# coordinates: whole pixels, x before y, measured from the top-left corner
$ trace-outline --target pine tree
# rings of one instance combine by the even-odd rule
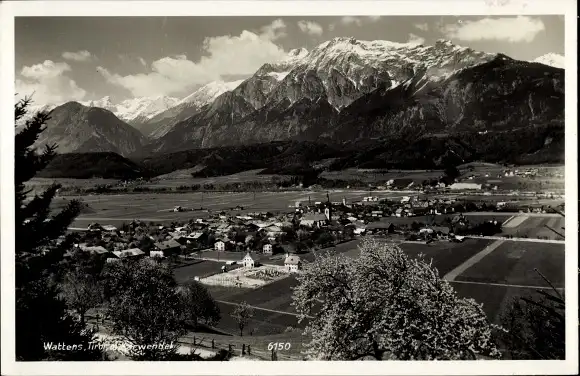
[[[47,113],[39,112],[25,123],[15,137],[15,258],[16,280],[16,360],[33,361],[54,359],[63,360],[101,360],[101,352],[88,350],[88,343],[93,340],[93,333],[82,324],[69,315],[65,302],[58,297],[57,272],[65,251],[72,246],[72,238],[66,237],[57,245],[57,241],[78,214],[80,210],[80,202],[72,201],[61,212],[51,216],[50,205],[60,186],[56,184],[29,199],[30,190],[24,184],[36,175],[38,171],[44,169],[55,155],[56,146],[47,146],[42,153],[37,153],[34,144],[44,129],[44,125],[49,118]],[[15,119],[17,124],[27,112],[30,99],[20,100],[15,106]],[[52,350],[51,347],[59,344],[76,345],[75,350],[71,351]]]

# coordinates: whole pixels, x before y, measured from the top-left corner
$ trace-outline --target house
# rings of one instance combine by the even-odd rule
[[[223,241],[220,240],[216,242],[215,241],[214,248],[217,251],[225,251],[226,247],[226,243]]]
[[[120,260],[118,256],[112,253],[111,253],[106,257],[105,262],[108,263],[119,262]]]
[[[166,241],[157,243],[155,245],[155,251],[159,251],[166,257],[171,255],[180,253],[181,249],[181,244],[175,240],[171,239]]]
[[[275,225],[271,225],[262,229],[266,232],[266,233],[268,237],[273,238],[280,235],[284,234],[284,233],[281,228]]]
[[[264,244],[263,247],[263,253],[273,254],[273,245],[271,244]]]
[[[103,227],[102,225],[102,230],[108,232],[116,232],[117,230],[118,229],[114,226],[110,225],[104,225]]]
[[[383,215],[383,211],[381,210],[377,210],[375,211],[371,211],[371,215],[374,217],[382,217]]]
[[[138,248],[133,248],[121,251],[117,251],[111,252],[120,259],[134,259],[142,257],[146,254],[144,252]]]
[[[284,262],[284,266],[288,272],[292,273],[296,273],[297,272],[301,269],[302,263],[299,256],[295,255],[291,255],[287,254],[287,255]]]
[[[109,252],[108,250],[101,246],[92,246],[80,245],[79,248],[84,251],[92,254],[101,255],[105,254]]]
[[[226,234],[232,230],[232,226],[228,224],[221,224],[217,227],[216,232],[217,233]]]
[[[164,251],[152,250],[151,249],[149,256],[152,258],[164,258],[165,256],[163,252]]]
[[[449,186],[449,188],[453,190],[481,190],[482,188],[482,184],[472,183],[455,183]]]
[[[443,238],[449,237],[450,231],[449,227],[443,226],[432,226],[433,231],[440,237]]]
[[[373,233],[378,232],[394,233],[395,225],[389,222],[382,221],[378,221],[376,222],[371,222],[366,225],[366,230],[368,231],[372,231]]]
[[[242,259],[242,263],[243,267],[248,268],[252,268],[255,266],[255,262],[253,258],[251,257],[249,253],[247,253],[245,257]]]
[[[188,236],[187,237],[188,240],[197,242],[198,244],[200,243],[204,243],[206,242],[208,238],[208,234],[203,232],[195,232],[193,233],[192,233]]]
[[[101,231],[103,230],[102,226],[97,223],[92,223],[88,225],[87,230],[90,231]]]
[[[410,210],[411,211],[413,216],[421,216],[426,215],[428,214],[430,210],[426,207],[415,207]]]
[[[416,208],[427,208],[429,205],[428,201],[416,201],[418,202],[414,202],[412,206],[413,206],[414,210]]]
[[[398,208],[395,212],[395,216],[397,217],[401,217],[405,216],[405,213],[403,208]]]
[[[311,227],[320,227],[326,225],[328,219],[327,219],[326,215],[322,214],[315,213],[313,214],[307,214],[302,217],[300,221],[300,225],[302,226]]]

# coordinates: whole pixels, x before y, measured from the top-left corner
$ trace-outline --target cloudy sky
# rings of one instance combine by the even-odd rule
[[[448,39],[457,44],[486,52],[501,52],[516,59],[529,60],[550,52],[564,55],[564,20],[562,16],[516,16],[486,17],[480,16],[458,17],[451,16],[319,17],[117,17],[15,18],[16,91],[20,95],[27,95],[34,91],[34,102],[39,103],[61,103],[68,100],[94,100],[109,94],[114,102],[138,96],[153,96],[166,95],[182,97],[209,81],[238,79],[248,77],[264,63],[278,61],[284,58],[290,49],[303,47],[309,50],[332,37],[346,36],[364,40],[389,40],[399,42],[409,41],[430,44],[441,38]]]

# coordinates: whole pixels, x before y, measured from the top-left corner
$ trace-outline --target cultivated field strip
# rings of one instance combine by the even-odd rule
[[[443,278],[448,281],[452,281],[458,276],[481,260],[486,256],[492,252],[497,248],[503,244],[504,240],[497,240],[483,249],[483,250],[479,252],[467,260],[445,275]]]
[[[519,226],[525,221],[529,218],[528,217],[524,215],[516,215],[509,220],[505,222],[504,222],[503,226],[507,228],[514,228]]]

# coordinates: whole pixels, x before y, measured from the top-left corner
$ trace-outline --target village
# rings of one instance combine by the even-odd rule
[[[136,220],[118,227],[92,222],[85,231],[77,231],[78,241],[69,256],[76,251],[87,252],[111,263],[124,259],[149,258],[176,268],[203,260],[215,267],[186,277],[210,285],[230,286],[256,288],[292,273],[299,273],[304,264],[314,260],[313,251],[330,250],[336,245],[362,237],[374,237],[396,242],[419,242],[425,244],[433,242],[461,242],[467,236],[493,236],[502,232],[502,220],[495,218],[494,213],[508,212],[545,213],[549,208],[538,205],[465,201],[454,198],[439,198],[421,199],[417,196],[404,196],[398,200],[367,196],[358,201],[347,202],[346,198],[339,202],[331,202],[328,195],[326,201],[298,201],[291,204],[286,212],[250,212],[239,206],[227,211],[209,212],[206,218],[196,218],[184,223],[159,224]],[[175,206],[174,211],[187,210],[181,206]]]

